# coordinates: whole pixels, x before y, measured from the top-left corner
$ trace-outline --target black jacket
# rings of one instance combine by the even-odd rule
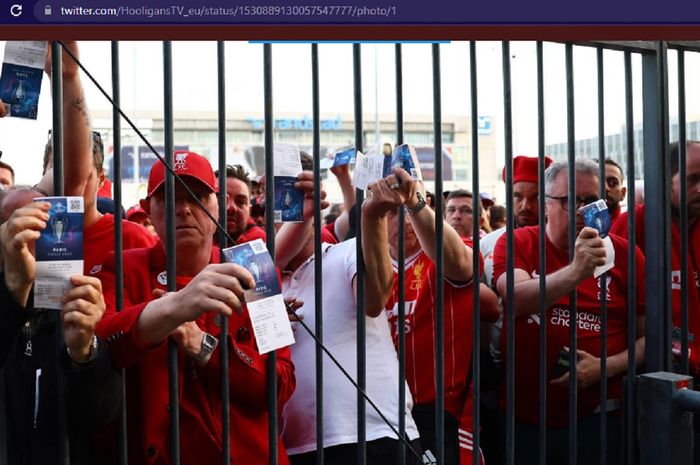
[[[4,276],[0,275],[0,386],[0,465],[61,465],[66,462],[75,465],[100,463],[96,455],[96,434],[118,419],[122,406],[122,384],[120,371],[113,369],[108,351],[100,346],[96,360],[83,365],[71,364],[57,322],[60,312],[56,310],[33,309],[31,297],[26,309],[15,302],[6,286]],[[64,393],[68,442],[59,430],[59,385]],[[69,455],[70,461],[60,458]],[[114,435],[112,442],[118,441]]]

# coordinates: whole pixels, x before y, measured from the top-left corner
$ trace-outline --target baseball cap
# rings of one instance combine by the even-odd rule
[[[130,221],[133,221],[136,217],[141,216],[147,216],[146,212],[139,205],[135,205],[128,209],[126,213],[125,218]]]
[[[179,176],[193,178],[206,186],[213,192],[218,192],[218,186],[215,175],[209,162],[206,158],[194,152],[183,150],[174,151],[174,172]],[[157,160],[152,167],[149,175],[147,197],[151,197],[163,184],[165,180],[165,167],[162,161]]]
[[[489,192],[483,191],[479,193],[479,195],[484,206],[487,208],[495,204],[495,201],[493,197]]]
[[[538,157],[531,157],[520,155],[513,158],[513,183],[522,182],[529,182],[538,183]],[[545,169],[551,164],[553,160],[545,155]],[[505,166],[502,172],[502,178],[504,182],[506,181]]]

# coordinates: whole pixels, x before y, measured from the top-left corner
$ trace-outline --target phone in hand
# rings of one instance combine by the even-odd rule
[[[553,379],[557,379],[569,372],[570,362],[570,351],[562,347],[559,352],[557,360],[552,370],[551,374]]]

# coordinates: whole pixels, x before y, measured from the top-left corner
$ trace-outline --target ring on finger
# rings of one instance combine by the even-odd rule
[[[400,185],[397,181],[396,183],[390,184],[389,187],[392,190],[396,190],[400,188]]]

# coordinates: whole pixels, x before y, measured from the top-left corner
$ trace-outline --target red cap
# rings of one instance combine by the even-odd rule
[[[184,150],[179,150],[174,152],[174,170],[177,175],[184,177],[190,177],[202,183],[213,192],[218,192],[218,186],[215,175],[209,162],[206,158],[196,153]],[[152,167],[149,176],[147,197],[152,196],[155,191],[164,183],[165,177],[165,166],[159,159]]]
[[[527,182],[538,183],[538,158],[520,155],[513,158],[513,183],[522,182]],[[553,161],[550,157],[545,156],[545,170]],[[505,166],[502,172],[502,178],[504,182],[506,181]]]
[[[133,221],[135,217],[140,216],[144,216],[146,218],[147,214],[139,205],[135,205],[128,209],[126,213],[126,219],[130,221]]]

